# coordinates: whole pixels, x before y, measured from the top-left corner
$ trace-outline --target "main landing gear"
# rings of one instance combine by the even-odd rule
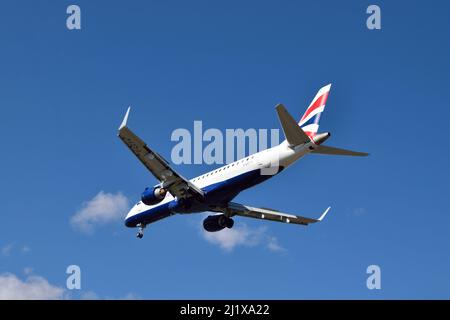
[[[142,238],[144,234],[144,230],[146,226],[145,224],[140,223],[137,225],[139,229],[138,228],[138,232],[136,236],[136,237],[140,239]]]

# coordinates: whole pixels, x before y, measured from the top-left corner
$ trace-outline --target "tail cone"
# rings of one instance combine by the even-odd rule
[[[326,133],[322,133],[316,134],[313,138],[313,142],[318,145],[319,145],[326,141],[330,136],[331,135],[330,132],[324,132]]]

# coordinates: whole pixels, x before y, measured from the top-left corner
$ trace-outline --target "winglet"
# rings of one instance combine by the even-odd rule
[[[322,221],[325,217],[331,208],[332,207],[328,207],[325,211],[320,217],[319,219],[318,217],[318,221]]]
[[[132,106],[129,106],[124,117],[122,122],[119,128],[119,130],[125,127],[126,127],[126,126],[128,119],[129,114],[131,107]]]

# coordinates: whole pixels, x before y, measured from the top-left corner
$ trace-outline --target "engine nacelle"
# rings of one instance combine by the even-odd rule
[[[232,228],[234,224],[234,220],[222,214],[219,215],[212,215],[207,217],[203,222],[203,226],[206,231],[211,232],[216,232],[221,230],[225,228]]]
[[[165,197],[167,193],[167,190],[163,188],[159,187],[155,187],[151,188],[147,187],[144,191],[141,196],[141,201],[145,204],[151,206],[149,205],[154,205],[162,201]]]

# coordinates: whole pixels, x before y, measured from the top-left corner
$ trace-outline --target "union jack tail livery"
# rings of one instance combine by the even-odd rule
[[[331,86],[330,83],[319,90],[309,106],[299,122],[299,125],[308,136],[312,139],[318,132],[320,116],[324,110]]]

